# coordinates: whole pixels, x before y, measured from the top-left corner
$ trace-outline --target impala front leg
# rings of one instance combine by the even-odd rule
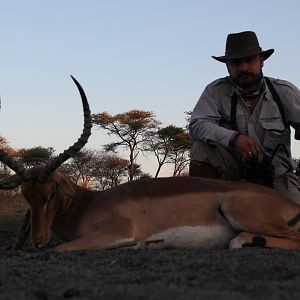
[[[104,237],[102,232],[96,232],[85,237],[69,242],[59,245],[54,248],[55,251],[60,252],[72,251],[89,250],[114,249],[124,247],[135,246],[137,243],[134,237],[129,235],[126,236],[122,235],[110,235]]]
[[[132,246],[136,245],[137,243],[135,240],[135,232],[134,227],[131,221],[126,219],[126,222],[123,218],[121,225],[119,221],[117,225],[113,222],[107,223],[103,226],[101,230],[90,233],[80,238],[73,241],[69,242],[56,246],[54,250],[58,252],[72,251],[89,250],[111,249]],[[110,227],[105,229],[108,225]]]
[[[30,209],[27,209],[26,213],[21,226],[19,230],[18,231],[16,239],[10,250],[10,256],[11,256],[15,255],[18,250],[21,250],[25,242],[29,235],[30,229],[30,223],[31,213]]]

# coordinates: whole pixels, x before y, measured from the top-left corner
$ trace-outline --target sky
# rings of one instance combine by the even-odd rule
[[[163,125],[186,126],[184,112],[192,110],[206,85],[217,78],[228,76],[225,65],[212,59],[212,55],[219,56],[224,55],[226,38],[229,33],[251,30],[256,32],[263,50],[274,48],[275,52],[266,62],[263,70],[265,75],[290,81],[300,88],[300,62],[297,56],[300,52],[300,0],[254,0],[250,1],[234,0],[181,0],[105,0],[53,0],[49,1],[35,0],[0,0],[0,45],[0,94],[2,102],[0,114],[0,134],[6,138],[10,146],[17,149],[39,146],[52,147],[60,152],[75,142],[81,133],[83,120],[79,94],[69,75],[73,75],[82,85],[88,97],[92,113],[107,112],[111,114],[123,113],[133,109],[152,111]],[[97,149],[112,141],[105,131],[94,128],[87,147]],[[154,160],[140,156],[143,170],[154,175],[157,166]],[[292,152],[294,157],[300,157],[300,141],[292,141]],[[170,175],[167,168],[162,174]]]

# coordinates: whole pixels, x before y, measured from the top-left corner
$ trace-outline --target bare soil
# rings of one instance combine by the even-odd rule
[[[48,248],[41,250],[34,249],[29,242],[14,256],[10,258],[8,250],[12,243],[22,215],[4,217],[2,213],[0,227],[0,299],[133,299],[265,299],[300,299],[300,250],[278,250],[251,248],[236,250],[134,250],[127,249],[104,251],[84,251],[69,253],[55,253],[52,247],[61,241],[53,237]]]

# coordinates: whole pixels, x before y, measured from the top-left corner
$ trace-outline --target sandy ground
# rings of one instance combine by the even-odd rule
[[[24,248],[11,258],[7,249],[11,244],[15,235],[14,231],[8,226],[3,226],[3,221],[0,227],[0,299],[128,299],[273,299],[300,299],[300,250],[276,250],[252,248],[237,250],[134,250],[127,249],[104,251],[84,251],[72,253],[55,253],[52,246],[60,242],[54,238],[46,249],[36,251],[28,241]]]

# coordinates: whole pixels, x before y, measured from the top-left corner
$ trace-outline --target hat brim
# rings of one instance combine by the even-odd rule
[[[256,53],[245,53],[238,55],[233,56],[229,56],[229,57],[225,55],[226,56],[218,56],[220,57],[213,56],[211,57],[218,61],[224,63],[226,63],[228,59],[238,59],[247,57],[259,54],[260,55],[262,56],[264,60],[268,59],[274,52],[274,49],[270,49]]]

